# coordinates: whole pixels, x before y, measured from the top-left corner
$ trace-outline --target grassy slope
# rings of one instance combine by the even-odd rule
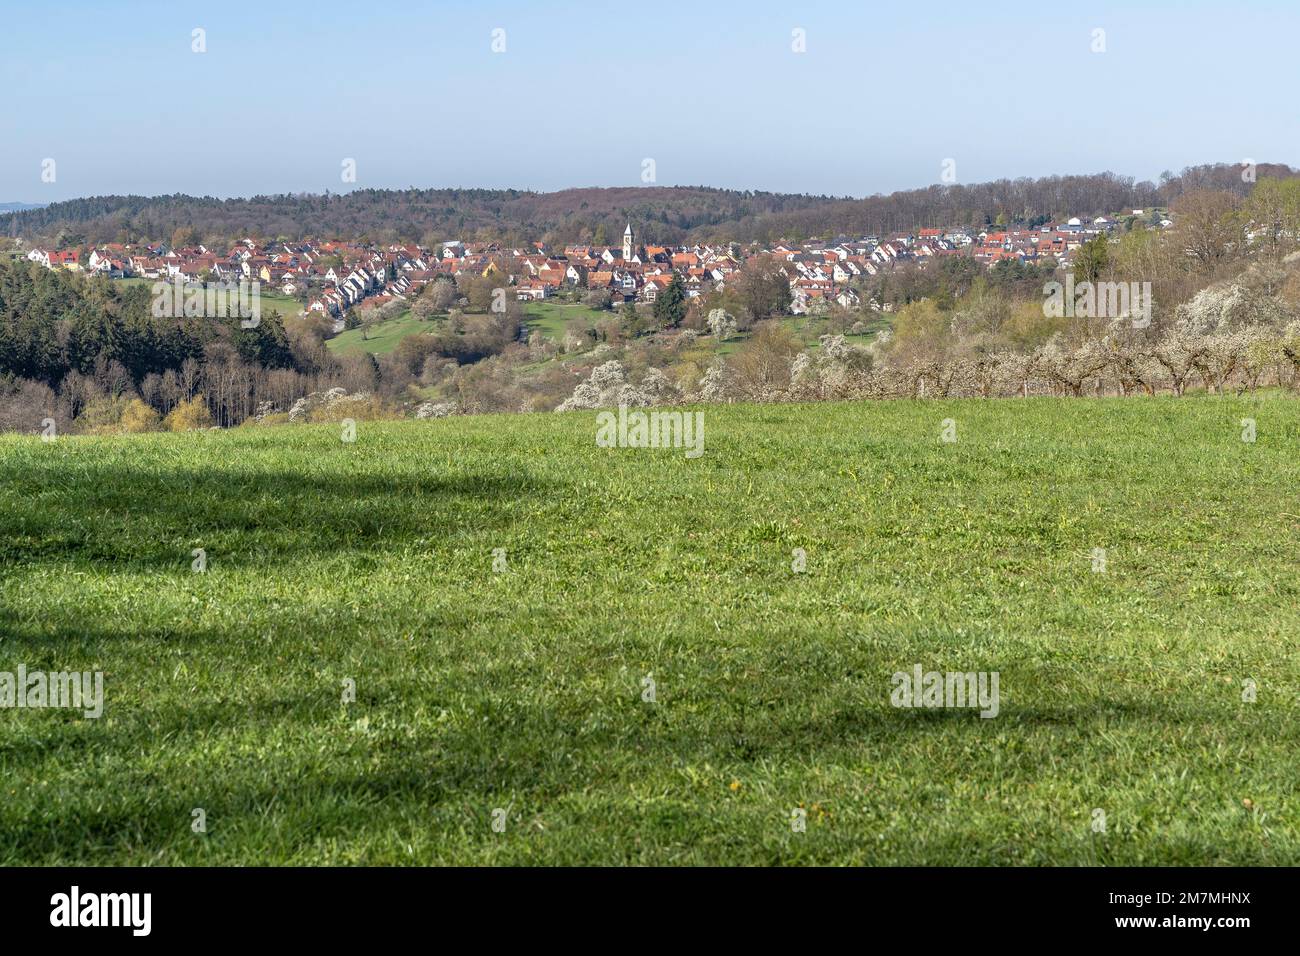
[[[1300,403],[1290,400],[1163,399],[842,404],[706,408],[707,454],[693,462],[677,451],[597,449],[591,413],[363,424],[353,445],[328,426],[103,439],[0,437],[0,667],[106,670],[106,717],[95,722],[52,711],[0,711],[0,863],[436,862],[1299,863],[1299,585]],[[889,675],[920,661],[926,668],[1001,672],[1002,715],[891,709]],[[1091,548],[1109,548],[1108,573],[1090,573]],[[1258,443],[1241,443],[1239,418],[1258,419]],[[807,833],[792,833],[789,811],[808,807]],[[936,440],[946,417],[957,421],[957,445]],[[807,549],[808,574],[790,572],[793,548]],[[194,547],[210,555],[205,576],[189,570]],[[193,807],[207,810],[208,833],[190,832]],[[1106,810],[1108,833],[1090,833],[1092,808]],[[506,548],[509,572],[492,573],[492,548]],[[490,830],[494,807],[509,808],[505,834]],[[1258,681],[1258,702],[1240,701],[1244,677]],[[340,704],[343,679],[356,680],[357,703]],[[641,701],[644,675],[657,681],[657,703]]]
[[[395,318],[375,324],[362,339],[362,329],[348,330],[328,340],[326,344],[331,351],[340,356],[369,352],[373,354],[389,354],[407,336],[430,330],[436,322],[422,322],[407,312]],[[562,340],[566,324],[573,319],[582,319],[593,323],[616,316],[616,312],[596,310],[582,305],[553,302],[530,302],[525,305],[529,328],[541,331],[544,336],[555,342]],[[789,317],[781,321],[814,348],[820,347],[817,337],[826,330],[816,320],[802,317]],[[846,340],[852,344],[867,345],[880,329],[888,326],[887,320],[877,319],[871,323],[872,331],[863,335],[846,335]],[[743,332],[715,348],[719,355],[729,355],[740,349],[750,336]],[[549,363],[540,361],[524,368],[534,370]]]
[[[268,315],[272,311],[278,311],[282,317],[295,317],[301,314],[303,310],[303,304],[298,300],[277,292],[268,291],[270,287],[263,283],[259,290],[261,310],[263,315]],[[142,285],[152,287],[159,280],[135,277],[111,280],[123,286]]]
[[[554,301],[533,301],[525,304],[524,310],[529,319],[530,328],[540,330],[546,337],[555,341],[561,341],[567,323],[576,319],[594,323],[618,317],[615,311],[594,309],[580,304],[561,303]]]
[[[282,317],[297,317],[303,312],[303,304],[296,299],[279,294],[262,291],[260,295],[260,303],[262,314],[266,315],[273,311],[278,311]]]
[[[404,337],[431,330],[436,326],[436,321],[422,321],[408,311],[391,319],[377,323],[368,330],[357,328],[345,331],[327,340],[326,345],[334,354],[342,356],[360,354],[367,352],[374,354],[387,354],[393,352]]]
[[[339,355],[358,354],[364,350],[378,355],[392,352],[404,337],[431,329],[436,322],[422,322],[407,312],[395,318],[378,323],[368,332],[368,339],[362,340],[360,328],[346,331],[327,341],[327,347]],[[594,322],[613,316],[611,312],[591,309],[585,306],[545,302],[532,302],[524,305],[530,328],[538,329],[548,338],[557,341],[563,337],[565,324],[572,319],[583,319]]]

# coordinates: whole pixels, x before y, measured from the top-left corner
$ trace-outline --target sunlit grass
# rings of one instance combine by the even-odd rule
[[[1300,403],[1278,399],[1020,400],[705,407],[706,454],[691,461],[681,451],[597,448],[594,414],[501,416],[360,425],[353,445],[332,425],[114,438],[0,438],[0,669],[104,670],[106,713],[98,722],[60,711],[0,710],[0,863],[437,863],[1294,864],[1300,861],[1296,755],[1300,750]],[[1000,672],[1001,714],[892,709],[890,676],[917,663],[936,670]],[[792,832],[793,808],[807,809],[807,833]],[[1257,442],[1241,441],[1243,417],[1257,420]],[[192,809],[206,810],[207,833],[191,832]],[[938,440],[945,418],[956,422],[956,444]],[[1092,572],[1093,548],[1106,548],[1106,573]],[[207,573],[191,571],[193,549],[207,552]],[[793,549],[807,552],[807,573],[792,572]],[[507,810],[505,833],[491,829],[493,809]],[[1242,702],[1243,680],[1255,681],[1257,701]],[[493,572],[493,549],[504,549],[507,571]],[[1106,833],[1093,833],[1094,809],[1105,811]],[[355,681],[356,702],[342,703],[344,680]]]

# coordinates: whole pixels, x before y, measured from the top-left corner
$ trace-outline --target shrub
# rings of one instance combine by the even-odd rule
[[[157,411],[140,399],[136,398],[131,400],[127,403],[120,420],[120,429],[127,433],[141,433],[154,431],[158,429],[161,420]]]
[[[163,422],[163,428],[172,431],[185,431],[206,428],[212,426],[212,420],[204,396],[196,396],[178,404]]]
[[[589,291],[584,297],[583,300],[588,307],[601,310],[606,310],[611,307],[612,297],[610,292],[605,289],[597,289]]]
[[[126,399],[118,397],[104,397],[93,400],[87,404],[76,420],[78,430],[84,433],[97,435],[117,433],[121,428],[122,419],[128,404]]]
[[[55,412],[56,394],[45,384],[33,381],[0,376],[0,431],[11,430],[32,433],[42,432],[46,418],[57,418],[59,429],[63,427],[64,415]]]

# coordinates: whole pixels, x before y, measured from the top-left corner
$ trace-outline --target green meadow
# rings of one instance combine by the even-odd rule
[[[260,307],[262,315],[268,315],[273,311],[278,312],[282,318],[297,318],[304,310],[303,303],[297,299],[277,293],[262,291],[260,295]]]
[[[268,315],[273,311],[278,312],[282,318],[297,317],[303,312],[304,307],[301,301],[274,291],[268,291],[271,287],[263,282],[259,288],[259,306],[262,315]],[[157,282],[166,280],[151,279],[139,277],[129,277],[111,280],[117,285],[125,287],[140,285],[152,288]]]
[[[423,332],[434,331],[437,322],[421,320],[407,311],[396,317],[375,323],[368,328],[360,327],[344,331],[326,341],[326,347],[337,356],[361,355],[368,352],[374,354],[388,354],[394,351],[403,338]]]
[[[530,329],[539,331],[547,338],[557,342],[563,339],[565,328],[570,321],[578,320],[593,324],[619,318],[616,311],[595,309],[581,304],[574,304],[549,301],[533,301],[524,304],[524,310]]]
[[[389,354],[407,336],[435,330],[442,319],[424,321],[406,312],[398,316],[374,324],[368,329],[357,328],[345,331],[327,340],[326,345],[335,355],[342,356],[370,353],[375,354]],[[547,338],[558,342],[563,338],[565,326],[570,320],[579,319],[593,323],[616,316],[614,312],[597,310],[582,305],[547,302],[528,302],[523,307],[526,322],[530,330],[538,330]]]
[[[705,455],[691,460],[679,449],[597,448],[595,413],[516,415],[359,424],[352,444],[332,424],[110,437],[0,437],[0,670],[103,671],[103,717],[56,709],[0,709],[0,864],[1300,864],[1300,401],[1271,397],[892,402],[704,407]],[[999,710],[891,707],[893,673],[926,670],[999,674]],[[1242,418],[1255,420],[1255,442],[1242,441]]]

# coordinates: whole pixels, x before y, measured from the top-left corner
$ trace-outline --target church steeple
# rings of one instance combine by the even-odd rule
[[[622,258],[625,260],[632,260],[634,247],[634,233],[629,221],[623,235],[623,253]]]

